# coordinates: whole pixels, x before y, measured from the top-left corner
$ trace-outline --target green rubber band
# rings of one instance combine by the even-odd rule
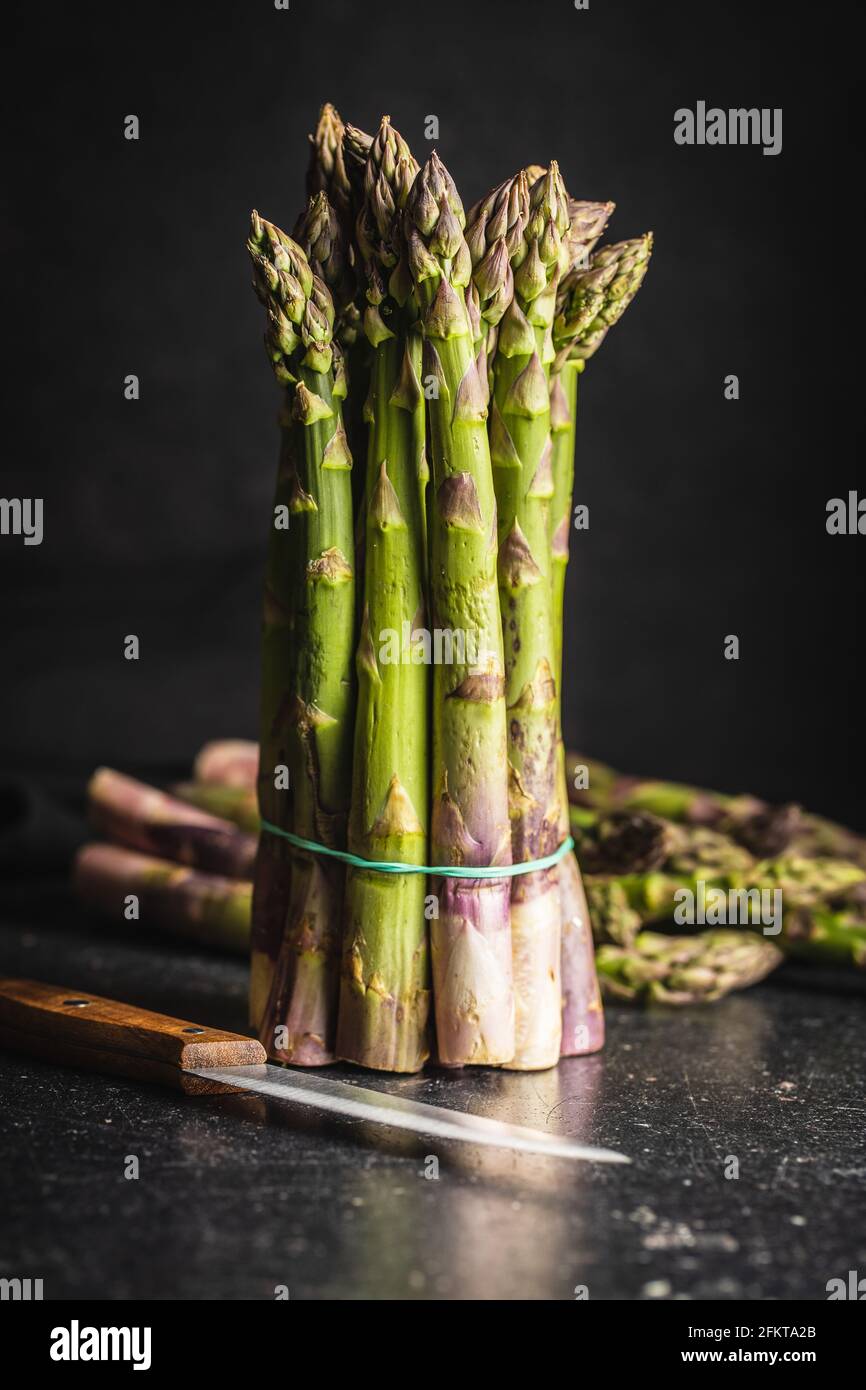
[[[513,877],[554,867],[574,848],[574,839],[569,835],[554,852],[539,859],[500,867],[481,867],[467,868],[456,866],[432,866],[370,860],[308,840],[262,819],[261,827],[269,832],[287,840],[296,847],[310,852],[329,856],[356,868],[394,874],[420,874],[438,877],[473,879],[497,879]]]

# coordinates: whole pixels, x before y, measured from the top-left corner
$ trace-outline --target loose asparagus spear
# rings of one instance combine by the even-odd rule
[[[786,955],[795,958],[804,958],[819,964],[843,964],[859,970],[866,970],[866,914],[862,909],[855,911],[818,906],[797,908],[785,914],[780,944]]]
[[[709,826],[739,843],[760,857],[774,857],[788,850],[800,857],[846,858],[866,869],[866,838],[828,819],[805,812],[793,804],[772,805],[746,793],[734,796],[676,783],[625,776],[604,764],[577,753],[569,753],[568,767],[587,767],[589,786],[577,788],[569,782],[569,795],[574,806],[598,810],[644,810],[670,821]]]
[[[76,856],[73,871],[73,890],[82,901],[118,923],[133,920],[146,928],[156,926],[213,946],[245,955],[249,947],[252,887],[251,883],[202,872],[166,860],[103,844],[85,845]],[[137,907],[130,902],[131,897],[137,898]]]
[[[422,315],[425,376],[433,475],[429,523],[431,534],[431,607],[446,659],[434,662],[431,863],[469,867],[507,865],[511,862],[502,635],[496,579],[495,499],[486,424],[486,391],[476,368],[473,337],[464,294],[471,275],[471,258],[463,235],[464,211],[452,179],[434,151],[416,179],[408,200],[405,219],[408,266]],[[508,879],[442,879],[437,883],[438,913],[430,922],[439,1060],[451,1064],[508,1062],[514,1054],[514,1013]]]
[[[346,390],[333,344],[334,311],[328,288],[312,273],[302,250],[280,230],[253,213],[248,247],[255,270],[255,287],[268,313],[267,349],[278,380],[288,389],[295,435],[285,461],[290,475],[289,563],[293,641],[289,694],[280,722],[285,729],[292,796],[292,829],[304,838],[343,848],[349,797],[354,686],[352,663],[354,640],[354,588],[350,456],[341,422],[340,402]],[[316,1066],[333,1060],[344,874],[338,862],[294,848],[291,852],[291,887],[285,930],[260,1028],[261,1041],[278,1060]]]
[[[359,220],[359,242],[368,273],[366,332],[374,352],[370,398],[371,420],[365,502],[366,533],[363,611],[357,657],[358,690],[349,848],[363,858],[410,864],[425,863],[428,850],[428,667],[404,659],[397,647],[425,623],[423,584],[426,543],[422,474],[426,473],[424,400],[421,385],[421,342],[414,299],[392,276],[400,256],[402,210],[418,168],[407,146],[385,117],[373,142],[366,165],[364,209]],[[347,874],[346,917],[337,1043],[339,1057],[371,1068],[407,1072],[419,1070],[428,1054],[429,970],[423,874],[388,874],[351,867]]]
[[[628,945],[642,922],[660,921],[671,918],[679,900],[676,895],[684,889],[698,897],[701,883],[707,896],[712,890],[742,892],[781,889],[784,910],[818,907],[866,879],[866,873],[857,866],[842,860],[784,858],[757,862],[751,868],[715,871],[697,867],[692,872],[676,873],[659,871],[587,878],[587,886],[594,933],[597,941]]]
[[[513,295],[501,315],[492,363],[493,387],[490,442],[498,515],[498,579],[504,643],[506,708],[508,720],[509,798],[513,859],[521,863],[552,853],[559,841],[559,809],[556,796],[557,733],[550,575],[549,502],[552,491],[549,449],[549,365],[553,358],[551,335],[557,283],[566,261],[563,240],[569,225],[565,190],[555,163],[529,194],[524,174],[491,195],[481,206],[478,219],[494,225],[479,237],[477,225],[470,228],[469,247],[485,242],[503,221],[511,240],[511,252],[505,234],[496,239],[474,269],[474,284],[481,315],[499,312],[508,283],[503,268],[513,272]],[[560,905],[557,872],[548,870],[517,877],[512,882],[511,920],[515,999],[515,1053],[510,1068],[530,1070],[554,1065],[560,1053],[561,1027],[560,960]]]
[[[238,739],[214,740],[204,745],[196,755],[193,766],[193,780],[198,783],[214,784],[248,790],[255,790],[259,763],[259,745],[253,741]]]
[[[628,947],[604,945],[597,950],[596,960],[604,994],[619,1000],[684,1005],[716,1001],[734,990],[746,988],[765,978],[782,960],[782,954],[773,944],[749,932],[725,930],[686,937],[672,937],[650,932],[640,932]]]
[[[248,790],[235,786],[203,782],[186,782],[173,785],[172,792],[179,800],[215,815],[251,833],[257,834],[260,829],[260,819],[255,789]]]
[[[192,867],[237,878],[251,877],[256,848],[255,839],[227,821],[206,813],[158,790],[109,768],[100,768],[92,775],[87,790],[89,816],[94,827],[110,838],[133,849],[168,858]]]
[[[749,871],[755,864],[757,857],[725,834],[710,827],[673,823],[644,810],[595,813],[571,806],[570,814],[577,855],[588,874],[645,873],[662,866],[674,874],[697,873],[700,868],[721,872]]]
[[[661,867],[670,858],[675,842],[673,827],[659,817],[643,812],[619,812],[598,816],[578,813],[577,808],[571,808],[571,833],[575,841],[575,852],[584,874],[618,874],[634,872],[647,872]]]

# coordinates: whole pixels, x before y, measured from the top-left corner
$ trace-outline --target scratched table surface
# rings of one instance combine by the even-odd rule
[[[360,1122],[319,1119],[255,1097],[185,1099],[170,1092],[0,1053],[2,1164],[0,1275],[43,1278],[45,1298],[271,1299],[282,1285],[292,1299],[573,1299],[584,1287],[591,1299],[825,1299],[827,1280],[866,1267],[864,997],[856,992],[809,992],[784,979],[703,1009],[648,1013],[610,1007],[606,1052],[539,1074],[431,1071],[417,1078],[389,1079],[363,1073],[366,1084],[618,1149],[632,1157],[632,1166],[608,1166],[510,1154],[402,1135]],[[0,929],[0,970],[106,994],[217,1026],[244,1030],[246,975],[243,962],[156,937],[106,931],[71,907],[61,885],[42,884],[37,921],[33,891],[5,904]],[[131,1155],[138,1159],[138,1178],[125,1177]]]

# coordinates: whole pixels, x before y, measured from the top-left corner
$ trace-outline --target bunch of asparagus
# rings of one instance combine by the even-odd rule
[[[518,875],[471,877],[470,871],[547,860],[569,833],[560,702],[562,591],[570,526],[576,377],[635,295],[648,265],[651,237],[595,249],[614,205],[570,199],[556,163],[520,170],[467,211],[450,174],[435,151],[421,167],[387,116],[371,137],[324,107],[311,142],[308,200],[291,236],[253,212],[248,247],[266,317],[266,351],[284,395],[280,455],[266,577],[258,799],[263,825],[254,874],[251,1020],[272,1057],[311,1066],[338,1058],[386,1070],[415,1071],[431,1052],[431,1015],[439,1062],[536,1069],[603,1044],[603,1025],[583,892],[574,858]],[[419,864],[461,869],[463,877],[409,872]],[[362,862],[349,865],[308,845],[347,852]],[[369,868],[376,861],[408,867],[405,873]]]
[[[250,1020],[274,1059],[314,1066],[339,1058],[382,1070],[418,1071],[432,1051],[444,1065],[489,1064],[532,1070],[603,1045],[603,1020],[585,897],[573,855],[545,867],[569,833],[560,703],[564,572],[570,531],[576,377],[637,292],[651,256],[651,236],[596,249],[614,205],[571,199],[556,162],[520,170],[466,211],[453,179],[435,151],[421,167],[387,116],[370,136],[323,107],[312,141],[306,203],[290,235],[253,211],[247,244],[256,294],[266,310],[265,349],[282,393],[280,448],[266,562],[257,805],[260,834],[253,868]],[[257,825],[248,787],[225,747],[217,782],[203,754],[188,799],[201,801],[197,826],[217,843],[213,812]],[[204,864],[201,837],[175,819],[173,841],[156,840],[149,833],[125,838],[128,853],[178,849],[187,874],[215,874],[228,884],[246,881],[217,854]],[[117,873],[138,874],[162,914],[167,908],[157,869],[127,860]],[[79,864],[79,879],[92,895],[108,852],[103,846]],[[411,872],[426,864],[460,873]],[[511,865],[541,865],[514,876]]]

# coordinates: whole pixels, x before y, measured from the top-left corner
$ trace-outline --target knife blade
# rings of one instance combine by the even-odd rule
[[[97,996],[29,980],[0,979],[0,1044],[55,1062],[178,1087],[191,1094],[222,1094],[249,1091],[322,1112],[380,1124],[432,1137],[592,1162],[629,1163],[629,1158],[612,1150],[586,1145],[569,1138],[415,1100],[409,1097],[267,1063],[265,1051],[258,1041]]]
[[[629,1163],[629,1158],[610,1150],[583,1144],[572,1139],[466,1112],[460,1112],[388,1092],[382,1092],[353,1083],[266,1064],[268,1065],[232,1068],[232,1083],[238,1087],[326,1112],[387,1125],[431,1137],[466,1141],[525,1152],[607,1163]],[[220,1080],[220,1069],[199,1069],[196,1074],[210,1080]]]

